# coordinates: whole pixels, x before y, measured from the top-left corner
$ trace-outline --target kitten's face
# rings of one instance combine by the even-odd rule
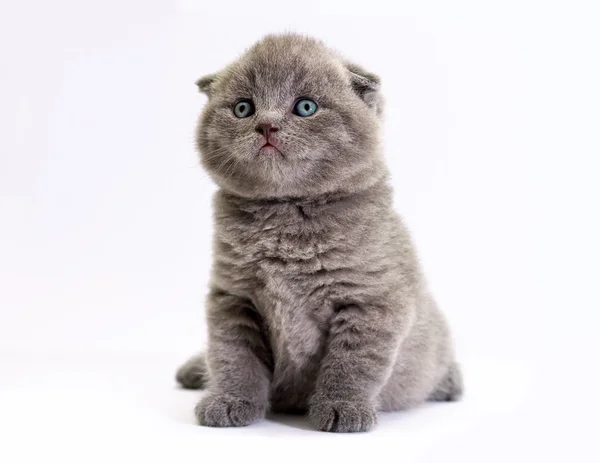
[[[302,197],[337,191],[352,191],[382,175],[383,169],[378,150],[379,102],[377,98],[378,79],[352,64],[351,69],[323,45],[313,40],[293,35],[267,37],[221,73],[201,79],[198,84],[210,97],[199,124],[197,138],[203,165],[221,187],[242,196],[257,198]]]

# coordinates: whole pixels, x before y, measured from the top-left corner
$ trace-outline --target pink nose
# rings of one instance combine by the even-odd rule
[[[278,125],[270,123],[260,123],[256,128],[256,132],[260,133],[261,134],[267,138],[273,133],[277,132],[280,128]]]

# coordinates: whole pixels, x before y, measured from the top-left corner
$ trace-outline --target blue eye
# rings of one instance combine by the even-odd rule
[[[318,106],[315,102],[309,99],[302,99],[297,101],[294,108],[294,113],[299,116],[303,117],[307,117],[311,116],[317,112]]]
[[[251,100],[240,100],[235,106],[233,111],[235,116],[239,118],[245,118],[250,116],[254,114],[255,110],[254,106]]]

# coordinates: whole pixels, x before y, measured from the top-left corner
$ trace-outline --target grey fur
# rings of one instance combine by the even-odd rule
[[[204,354],[200,354],[192,357],[179,368],[176,375],[176,379],[179,384],[185,388],[190,389],[202,389],[208,384],[208,373]]]
[[[220,187],[214,199],[215,229],[213,272],[207,302],[209,341],[206,359],[201,355],[188,361],[176,375],[183,387],[202,388],[208,380],[209,391],[196,408],[199,424],[210,426],[242,426],[262,419],[269,408],[277,412],[307,413],[317,429],[336,432],[367,431],[376,424],[378,411],[404,409],[428,400],[457,400],[463,391],[459,368],[455,362],[447,325],[429,292],[408,232],[393,209],[388,172],[381,154],[379,131],[382,104],[377,77],[346,61],[315,39],[290,34],[266,37],[220,73],[201,79],[197,85],[210,96],[198,126],[197,141],[204,167]],[[272,136],[280,154],[258,154],[265,137],[255,130],[258,123],[278,124],[279,130]],[[303,118],[291,113],[298,97],[309,97],[320,105],[315,115]],[[233,116],[232,107],[242,98],[252,98],[257,113],[241,120]]]

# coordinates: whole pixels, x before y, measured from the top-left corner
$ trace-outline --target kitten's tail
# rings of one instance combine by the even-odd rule
[[[202,389],[206,387],[208,380],[208,370],[204,353],[201,353],[192,357],[183,364],[178,370],[176,374],[176,380],[183,388],[192,389]]]
[[[459,365],[455,362],[450,365],[450,366],[448,371],[436,388],[430,395],[428,398],[429,401],[456,401],[460,400],[463,394],[463,383],[462,374]]]

